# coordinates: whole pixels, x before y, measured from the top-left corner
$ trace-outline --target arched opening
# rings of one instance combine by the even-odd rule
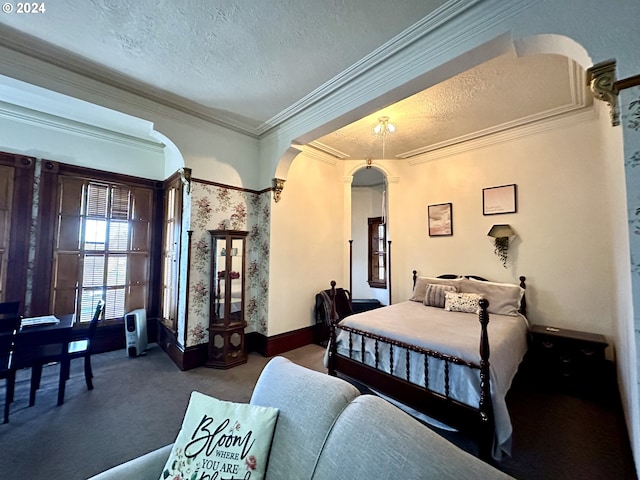
[[[352,297],[358,299],[375,299],[385,305],[389,303],[388,295],[389,271],[388,245],[389,227],[387,220],[387,180],[384,172],[375,167],[360,168],[354,173],[350,191],[351,199],[351,281]]]

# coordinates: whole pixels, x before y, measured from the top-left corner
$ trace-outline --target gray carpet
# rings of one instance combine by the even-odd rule
[[[108,468],[172,442],[178,434],[191,391],[196,390],[227,401],[248,402],[257,378],[268,359],[256,354],[250,354],[247,364],[228,370],[201,368],[181,372],[158,346],[153,344],[145,357],[128,358],[123,350],[92,356],[95,390],[87,391],[80,359],[72,362],[72,374],[67,386],[64,405],[56,407],[58,365],[45,367],[41,388],[38,392],[35,407],[28,407],[29,377],[27,371],[19,372],[15,401],[11,407],[10,424],[0,425],[0,476],[3,480],[83,480]],[[323,349],[317,346],[307,346],[284,355],[293,361],[311,368],[323,369],[322,363]],[[4,400],[4,382],[1,383],[0,399]]]
[[[10,423],[0,427],[0,478],[7,480],[82,480],[110,467],[172,442],[178,433],[191,391],[197,390],[224,400],[246,402],[250,399],[254,384],[268,359],[254,353],[249,355],[248,363],[228,370],[202,368],[181,372],[154,343],[145,357],[129,359],[123,350],[93,356],[95,390],[87,391],[82,370],[82,361],[72,361],[72,376],[68,382],[65,405],[56,407],[58,365],[45,367],[35,407],[28,407],[29,372],[20,372],[15,401],[12,405]],[[617,403],[600,403],[551,392],[541,392],[518,382],[509,394],[508,403],[514,427],[514,455],[497,467],[521,480],[548,479],[636,479],[624,423]],[[322,361],[324,350],[315,344],[283,354],[294,362],[324,372]],[[462,448],[471,449],[468,440],[458,434],[440,432]],[[1,387],[0,399],[4,400],[4,386]]]

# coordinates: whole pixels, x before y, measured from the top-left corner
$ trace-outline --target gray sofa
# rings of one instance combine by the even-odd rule
[[[422,479],[506,479],[510,477],[455,446],[388,402],[373,395],[360,395],[358,390],[345,381],[297,365],[282,357],[276,357],[267,364],[256,385],[250,403],[279,409],[266,475],[266,480],[297,480],[316,479],[321,480]],[[165,463],[171,451],[171,444],[95,476],[91,480],[159,480]]]

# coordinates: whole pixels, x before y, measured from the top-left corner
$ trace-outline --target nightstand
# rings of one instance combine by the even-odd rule
[[[608,389],[607,374],[607,367],[605,358],[606,340],[603,335],[570,330],[540,325],[532,325],[530,329],[531,341],[529,355],[529,367],[535,378],[540,384],[569,393],[585,395],[590,397],[604,395]]]

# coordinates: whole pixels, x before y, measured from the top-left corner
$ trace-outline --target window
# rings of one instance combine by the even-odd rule
[[[368,218],[368,282],[371,288],[386,288],[386,226],[381,217]]]
[[[59,196],[58,219],[54,257],[53,311],[58,314],[76,312],[78,322],[89,322],[100,298],[106,299],[105,319],[120,319],[129,310],[147,307],[149,268],[150,236],[150,224],[153,194],[149,188],[134,188],[124,185],[63,176],[59,181]]]
[[[181,205],[180,196],[182,192],[180,179],[178,178],[177,185],[169,186],[165,189],[164,240],[163,254],[162,303],[162,322],[171,330],[175,332],[177,329],[177,307],[178,275],[179,244],[180,234],[180,213]]]

